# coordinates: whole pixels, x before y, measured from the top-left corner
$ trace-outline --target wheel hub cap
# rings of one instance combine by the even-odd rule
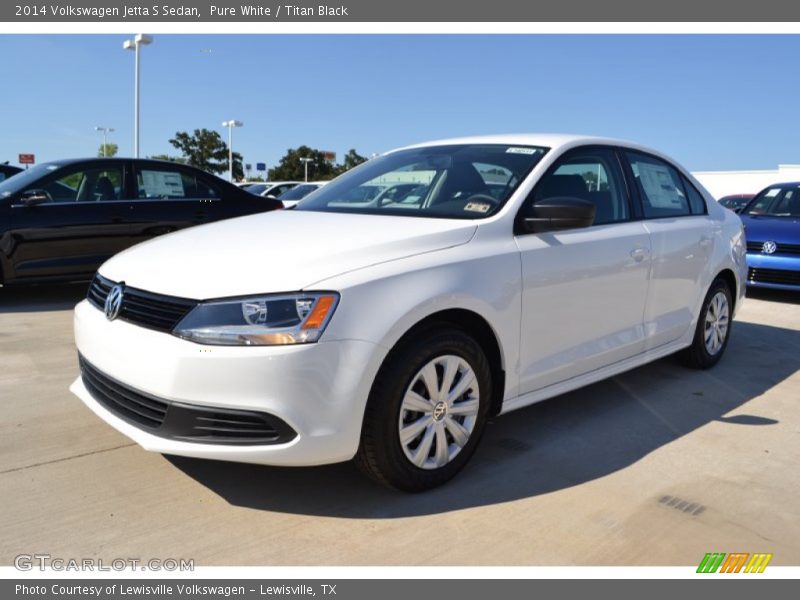
[[[475,427],[480,406],[479,383],[471,366],[460,356],[446,355],[432,359],[413,377],[406,391],[401,404],[398,427],[400,443],[407,459],[418,468],[427,469],[441,468],[453,460],[468,442]]]
[[[706,350],[712,356],[720,352],[724,344],[729,327],[729,305],[727,297],[723,292],[718,292],[711,300],[708,306],[705,319],[704,338]]]

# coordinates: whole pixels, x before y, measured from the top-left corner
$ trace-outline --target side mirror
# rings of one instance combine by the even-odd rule
[[[31,189],[23,192],[20,199],[24,205],[31,206],[50,201],[51,197],[47,191],[43,189]]]
[[[540,201],[533,205],[523,221],[525,230],[531,233],[537,233],[569,229],[584,228],[591,226],[594,222],[597,207],[591,202],[582,199],[571,197],[552,197]]]

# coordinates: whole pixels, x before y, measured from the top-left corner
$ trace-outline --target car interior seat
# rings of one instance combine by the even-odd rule
[[[114,200],[118,199],[114,186],[110,179],[105,176],[100,176],[95,184],[93,198],[100,201],[109,200]]]

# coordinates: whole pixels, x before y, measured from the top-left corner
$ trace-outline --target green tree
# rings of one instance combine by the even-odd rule
[[[328,180],[368,160],[352,149],[345,155],[343,164],[335,164],[325,159],[324,153],[317,149],[302,144],[300,147],[288,150],[277,166],[269,170],[268,174],[271,181],[290,180],[302,181],[305,175],[305,165],[301,158],[309,158],[313,159],[308,164],[308,181]]]
[[[202,128],[204,129],[195,129],[191,136],[186,132],[176,132],[175,137],[169,140],[170,144],[181,151],[186,163],[211,173],[220,174],[228,171],[228,146],[218,132]],[[233,174],[234,180],[243,179],[244,175],[242,157],[239,153],[233,152]]]
[[[336,165],[335,170],[335,174],[338,175],[343,173],[367,161],[367,158],[357,153],[356,149],[350,149],[345,156],[342,164]]]
[[[309,181],[329,179],[336,175],[335,167],[331,162],[327,161],[321,151],[304,145],[294,149],[289,148],[277,166],[269,170],[269,180],[275,181],[284,180],[290,180],[303,181],[305,170],[304,162],[299,159],[311,157],[312,161],[308,163],[308,177]]]
[[[118,145],[114,143],[107,143],[103,144],[101,143],[99,147],[97,157],[112,157],[118,154]]]

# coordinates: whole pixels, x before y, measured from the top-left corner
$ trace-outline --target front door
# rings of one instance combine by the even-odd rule
[[[550,197],[575,197],[593,202],[596,207],[595,224],[587,228],[532,234],[518,233],[516,239],[520,249],[523,285],[520,350],[520,393],[531,392],[572,378],[634,356],[644,350],[643,314],[647,296],[651,255],[650,236],[641,220],[632,220],[631,204],[617,153],[611,148],[593,147],[569,151],[548,172],[536,186],[521,213],[525,215],[526,207]]]
[[[13,199],[10,208],[11,231],[9,248],[5,249],[12,271],[11,278],[23,281],[48,277],[69,278],[89,278],[106,259],[132,244],[127,219],[130,212],[130,200],[125,192],[125,163],[121,161],[108,161],[63,167],[31,185],[47,200],[37,204],[27,205],[20,199]]]

